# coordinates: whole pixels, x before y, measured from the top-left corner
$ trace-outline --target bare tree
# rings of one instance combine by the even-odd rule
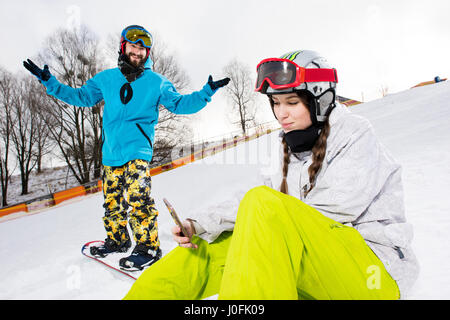
[[[224,72],[231,80],[229,84],[225,87],[227,95],[232,104],[232,108],[238,115],[237,120],[231,120],[233,124],[238,125],[244,134],[246,134],[248,128],[256,125],[255,120],[255,107],[256,95],[254,91],[254,82],[252,78],[250,69],[245,65],[236,59],[234,59],[224,67]]]
[[[80,184],[86,183],[91,180],[90,172],[94,169],[94,178],[100,178],[101,162],[101,129],[103,101],[91,108],[71,106],[52,97],[47,97],[46,115],[43,119],[48,127],[52,138],[59,147],[62,155],[72,173]],[[46,40],[46,50],[39,55],[41,61],[50,65],[52,73],[63,83],[73,88],[80,88],[89,79],[103,69],[102,60],[97,40],[93,33],[83,26],[77,31],[59,30]]]
[[[169,79],[178,91],[182,92],[190,85],[190,80],[188,76],[184,70],[180,66],[177,61],[175,54],[169,51],[167,44],[163,41],[159,35],[154,35],[154,44],[150,52],[150,57],[153,62],[153,71],[154,71],[164,76]]]
[[[11,124],[10,119],[7,115],[13,102],[13,92],[14,80],[11,74],[2,68],[0,68],[0,134],[1,138],[0,143],[0,180],[1,184],[2,206],[7,206],[7,195],[10,178],[13,170],[9,170],[9,157],[11,138]]]
[[[33,115],[33,121],[35,122],[36,130],[36,149],[34,155],[36,158],[36,169],[37,173],[42,173],[42,165],[43,159],[46,155],[50,154],[55,144],[51,142],[50,135],[50,130],[47,124],[49,121],[47,113],[41,113],[45,108],[45,104],[46,102],[44,89],[38,82],[34,81],[28,81],[27,84],[28,88],[27,91],[29,104],[28,107],[30,108]]]
[[[14,152],[17,159],[20,171],[22,191],[20,195],[24,195],[28,194],[28,185],[30,174],[36,164],[36,160],[35,151],[38,134],[38,128],[35,120],[37,117],[33,112],[36,108],[29,107],[33,104],[32,93],[29,92],[30,86],[30,82],[36,80],[29,78],[18,80],[15,90],[14,99],[7,115],[11,124],[11,139]]]

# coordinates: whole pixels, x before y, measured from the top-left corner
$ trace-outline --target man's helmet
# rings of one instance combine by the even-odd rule
[[[152,36],[144,27],[137,25],[132,25],[123,29],[121,34],[119,54],[125,54],[125,44],[127,41],[131,43],[135,43],[140,42],[146,49],[147,53],[146,58],[148,58],[153,42]]]
[[[331,111],[335,106],[335,88],[338,81],[336,69],[330,67],[326,59],[316,52],[309,50],[301,50],[287,53],[280,58],[271,58],[262,60],[257,67],[257,73],[256,90],[267,95],[288,93],[293,92],[303,92],[307,94],[309,101],[311,117],[313,124],[323,124]]]

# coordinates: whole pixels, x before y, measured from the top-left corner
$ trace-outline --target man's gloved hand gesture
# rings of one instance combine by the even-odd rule
[[[23,61],[23,63],[24,67],[28,70],[34,75],[41,81],[47,81],[50,79],[51,75],[48,65],[44,65],[44,69],[41,69],[34,63],[29,59],[26,60],[28,61]]]
[[[231,78],[227,78],[229,77],[217,81],[213,81],[213,79],[211,75],[210,75],[208,79],[208,83],[213,91],[214,90],[215,90],[222,87],[227,85],[229,83],[230,79]]]

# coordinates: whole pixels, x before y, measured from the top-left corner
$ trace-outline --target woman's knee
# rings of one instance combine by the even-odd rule
[[[316,210],[295,197],[282,193],[266,186],[259,186],[249,190],[241,201],[238,214],[244,214],[248,216],[252,216],[252,219],[264,219],[270,221],[274,220],[279,221],[286,219],[289,221],[296,220],[301,217],[309,216]]]
[[[271,199],[278,198],[276,194],[280,192],[266,186],[259,186],[251,189],[246,193],[242,201],[259,202],[265,202]]]
[[[266,186],[259,186],[249,190],[245,195],[240,204],[239,209],[238,215],[244,215],[253,219],[258,219],[271,220],[276,218],[279,212],[282,205],[282,200],[277,194],[278,192]]]

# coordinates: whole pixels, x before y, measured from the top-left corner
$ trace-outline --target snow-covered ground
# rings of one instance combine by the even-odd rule
[[[450,127],[450,82],[443,82],[390,95],[382,99],[351,107],[353,112],[366,116],[373,124],[380,139],[403,166],[403,176],[408,220],[414,225],[415,235],[413,245],[421,266],[419,279],[409,295],[408,299],[450,299],[450,232],[450,198],[447,194],[450,190]],[[102,194],[94,194],[68,202],[44,211],[8,221],[0,220],[0,299],[122,299],[132,285],[132,280],[112,271],[80,255],[81,245],[89,240],[104,239],[102,199]],[[257,184],[257,173],[260,166],[268,166],[269,153],[278,151],[277,132],[270,134],[202,160],[153,177],[153,195],[160,213],[158,218],[161,246],[164,254],[170,251],[175,245],[169,233],[173,223],[162,201],[165,196],[173,205],[182,218],[193,217],[206,208],[216,204],[216,210],[225,210],[236,206],[236,202],[226,202]]]

